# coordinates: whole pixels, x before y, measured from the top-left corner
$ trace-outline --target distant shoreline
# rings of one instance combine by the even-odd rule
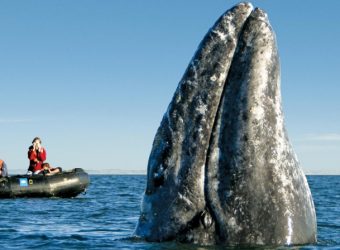
[[[85,168],[84,170],[89,174],[92,175],[146,175],[147,173],[146,171],[142,170],[131,170],[113,169],[94,170],[93,169],[91,170]],[[9,175],[17,175],[26,174],[26,171],[28,170],[20,169],[9,169]],[[64,169],[67,170],[69,169]]]
[[[116,169],[112,169],[94,170],[84,169],[88,174],[93,175],[147,175],[147,171],[145,170],[130,170]],[[305,173],[306,176],[340,176],[340,173]],[[9,169],[9,174],[12,175],[25,174],[26,172],[26,170],[20,169]]]

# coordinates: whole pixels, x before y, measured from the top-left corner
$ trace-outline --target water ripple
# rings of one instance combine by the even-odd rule
[[[149,250],[158,249],[210,250],[234,249],[222,247],[206,247],[182,244],[174,242],[162,243],[149,243],[135,237],[131,237],[139,216],[140,203],[145,186],[146,176],[126,176],[116,175],[99,176],[93,175],[91,179],[91,184],[86,195],[71,199],[6,199],[0,200],[1,211],[0,216],[0,249],[7,249],[131,249],[145,249]],[[339,217],[340,211],[340,176],[310,176],[308,177],[316,207],[318,220],[318,243],[314,245],[278,249],[340,249],[340,221]],[[269,248],[255,248],[259,249],[271,249]]]

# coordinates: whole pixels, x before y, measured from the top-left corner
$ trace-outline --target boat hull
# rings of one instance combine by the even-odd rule
[[[0,198],[8,198],[31,197],[53,197],[70,198],[75,197],[81,193],[85,192],[90,182],[88,174],[84,170],[80,168],[76,168],[72,170],[49,176],[39,175],[34,175],[30,176],[26,175],[18,175],[7,177],[0,178]]]

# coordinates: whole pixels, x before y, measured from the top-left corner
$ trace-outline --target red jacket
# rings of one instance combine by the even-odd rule
[[[46,151],[42,146],[41,151],[35,150],[33,150],[33,146],[31,146],[28,151],[28,157],[30,161],[29,169],[27,170],[34,172],[42,169],[42,165],[43,163],[46,159]]]

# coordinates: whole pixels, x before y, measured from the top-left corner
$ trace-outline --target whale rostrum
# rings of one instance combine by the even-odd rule
[[[205,36],[181,80],[156,134],[148,164],[146,188],[142,203],[140,217],[134,234],[149,241],[161,241],[174,240],[201,244],[252,245],[287,245],[312,243],[316,241],[316,221],[315,210],[311,194],[306,178],[301,169],[288,139],[284,124],[281,102],[280,83],[280,66],[275,36],[266,13],[248,3],[240,3],[223,14]]]

